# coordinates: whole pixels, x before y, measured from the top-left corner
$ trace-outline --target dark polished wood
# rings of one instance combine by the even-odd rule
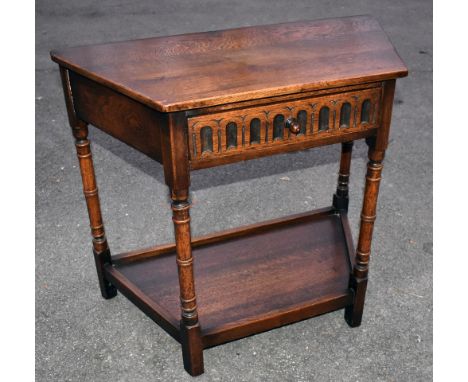
[[[73,90],[74,98],[74,109],[78,117],[97,127],[107,133],[144,153],[150,157],[162,163],[161,144],[160,139],[163,115],[148,107],[124,95],[70,71],[70,86]]]
[[[333,203],[334,207],[341,211],[347,211],[349,203],[349,182],[350,170],[352,154],[353,142],[342,142],[342,149],[340,162],[340,166],[338,178],[338,184],[336,192],[333,197]]]
[[[331,139],[337,139],[338,142],[361,138],[371,135],[378,125],[379,119],[379,108],[383,88],[374,84],[370,88],[331,94],[313,96],[303,99],[289,100],[262,106],[231,110],[191,117],[188,119],[190,159],[192,169],[204,168],[218,165],[220,161],[227,163],[280,152],[285,152],[317,146]],[[368,100],[370,106],[369,115],[364,118],[362,105]],[[298,133],[291,132],[289,121],[296,121]],[[252,138],[253,128],[256,121],[258,126],[258,137]],[[346,106],[350,107],[348,117],[343,121],[344,110]],[[228,135],[230,127],[234,129],[234,137]],[[207,146],[205,134],[208,129],[209,134]],[[278,130],[277,118],[281,118],[280,128]],[[326,110],[326,119],[321,117]]]
[[[95,177],[90,142],[88,139],[88,125],[84,122],[78,119],[74,111],[73,102],[70,86],[68,69],[61,68],[61,76],[69,120],[75,140],[75,145],[79,163],[83,186],[83,190],[86,201],[91,230],[93,250],[101,293],[104,298],[109,299],[116,296],[117,292],[116,288],[107,279],[104,274],[104,266],[111,263],[111,255],[105,234],[100,205],[97,185]]]
[[[192,248],[193,248],[240,236],[253,232],[258,232],[278,226],[295,222],[311,214],[311,211],[275,219],[222,231],[211,233],[207,235],[192,238],[191,243]],[[170,243],[159,245],[115,255],[111,256],[113,264],[122,264],[142,260],[151,257],[163,255],[174,252],[176,247],[175,243]],[[334,207],[327,207],[313,211],[313,215],[327,215],[334,211]],[[350,252],[355,253],[354,250]]]
[[[193,260],[191,242],[189,193],[190,179],[187,139],[187,125],[184,113],[173,113],[166,116],[161,135],[163,146],[163,158],[165,179],[171,193],[176,253],[178,276],[173,279],[178,281],[178,287],[173,290],[179,289],[179,304],[181,312],[180,327],[184,366],[187,372],[193,376],[199,375],[204,372],[203,351],[197,308],[193,270]]]
[[[364,304],[365,294],[367,286],[369,265],[373,228],[376,217],[376,207],[382,168],[383,152],[375,151],[375,141],[372,141],[369,146],[369,161],[367,167],[366,181],[360,223],[359,237],[356,252],[356,256],[350,283],[350,288],[354,290],[355,294],[354,302],[352,306],[348,306],[345,312],[345,317],[349,325],[353,327],[361,325]]]
[[[241,101],[360,83],[381,81],[406,76],[407,70],[377,21],[369,16],[355,16],[314,21],[304,21],[183,35],[78,47],[51,52],[53,60],[63,66],[160,111],[169,112],[210,106]]]
[[[200,334],[200,327],[198,319],[197,305],[193,269],[193,259],[191,245],[190,220],[189,210],[190,206],[187,200],[178,200],[173,196],[172,207],[176,246],[178,278],[174,273],[174,281],[178,280],[179,288],[180,292],[179,297],[181,313],[181,320],[180,325],[182,334],[181,339],[185,369],[192,375],[198,375],[202,374],[204,370],[203,363],[202,344]],[[173,290],[177,291],[176,285]]]
[[[180,342],[181,340],[179,321],[178,317],[171,314],[162,306],[152,299],[121,273],[113,266],[107,263],[104,267],[106,273],[106,277],[117,287],[120,292],[124,295],[169,334],[175,339]]]
[[[181,344],[185,370],[194,376],[204,372],[203,349],[339,309],[345,309],[345,318],[351,327],[361,324],[368,277],[372,238],[383,159],[388,143],[396,78],[407,76],[407,70],[377,21],[367,15],[334,19],[297,22],[71,48],[51,53],[52,59],[59,64],[69,122],[75,139],[93,239],[93,249],[101,292],[106,299],[115,296],[118,290]],[[198,169],[336,143],[342,146],[337,188],[330,207],[192,238],[190,224],[190,172]],[[161,163],[171,199],[175,242],[111,256],[104,230],[88,134],[88,125],[93,125]],[[348,220],[349,182],[353,140],[366,139],[369,157],[358,241],[355,248]]]
[[[340,217],[332,207],[254,226],[240,228],[234,232],[223,232],[212,236],[212,240],[206,240],[193,248],[194,256],[197,260],[195,272],[199,318],[204,347],[211,346],[302,319],[334,309],[342,308],[352,303],[352,295],[348,288],[348,276],[351,271],[347,244]],[[174,323],[179,312],[177,272],[173,251],[162,254],[153,253],[152,257],[141,257],[132,261],[114,263],[114,269],[172,316],[169,321]]]
[[[351,327],[355,327],[361,324],[367,287],[369,264],[374,223],[376,218],[377,201],[385,151],[388,145],[388,141],[395,88],[395,80],[385,82],[383,97],[380,127],[375,136],[365,139],[369,148],[368,153],[368,157],[369,161],[367,167],[366,180],[363,201],[358,242],[354,264],[353,271],[350,277],[350,288],[355,292],[354,303],[345,309],[345,318],[347,322]]]

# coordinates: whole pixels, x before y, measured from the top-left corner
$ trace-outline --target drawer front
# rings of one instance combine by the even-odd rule
[[[344,138],[348,135],[356,136],[357,132],[368,132],[378,126],[382,87],[376,87],[367,89],[319,96],[283,102],[192,117],[188,119],[190,158],[193,168],[216,166],[216,162],[225,163],[241,159],[281,152],[311,147],[318,141],[325,141],[331,137]]]

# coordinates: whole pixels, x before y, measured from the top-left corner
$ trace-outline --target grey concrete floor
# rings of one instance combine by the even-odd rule
[[[375,232],[367,301],[362,326],[354,329],[348,327],[339,311],[207,350],[204,354],[206,372],[198,381],[429,381],[432,377],[432,3],[424,0],[352,1],[201,1],[93,1],[65,2],[37,0],[36,51],[36,370],[38,381],[191,381],[182,366],[180,347],[174,340],[122,296],[106,301],[100,298],[91,251],[88,223],[73,144],[67,121],[57,67],[49,59],[49,50],[67,46],[297,20],[372,13],[380,20],[410,71],[410,76],[398,82],[390,147],[387,153]],[[268,158],[192,173],[193,233],[199,234],[299,212],[308,208],[329,205],[335,185],[340,146],[330,147]],[[161,166],[123,144],[91,128],[97,174],[108,237],[113,253],[172,240],[173,236],[167,193]],[[353,156],[350,212],[353,231],[357,233],[366,158],[366,145],[358,141]]]

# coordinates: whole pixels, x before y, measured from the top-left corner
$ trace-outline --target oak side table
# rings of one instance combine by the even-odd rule
[[[371,242],[384,154],[388,141],[396,78],[407,76],[407,69],[378,23],[370,15],[344,18],[297,22],[78,47],[51,52],[52,60],[59,64],[68,115],[77,150],[93,240],[93,250],[102,297],[108,299],[117,295],[117,289],[181,344],[185,369],[193,376],[203,373],[203,349],[328,312],[344,308],[346,322],[353,327],[360,325],[365,298]],[[194,238],[190,234],[189,199],[190,171],[335,143],[342,145],[338,185],[330,207]],[[175,242],[112,256],[105,236],[88,135],[88,124],[93,125],[161,163],[172,200]],[[358,242],[355,250],[347,218],[349,173],[353,140],[365,139],[369,148],[367,171]]]

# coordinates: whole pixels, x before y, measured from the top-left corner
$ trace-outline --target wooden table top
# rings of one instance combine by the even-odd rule
[[[407,69],[377,21],[368,15],[312,21],[299,21],[287,23],[181,35],[77,47],[51,52],[52,59],[61,65],[82,75],[163,112],[177,111],[302,92],[325,88],[392,79],[407,75]]]

